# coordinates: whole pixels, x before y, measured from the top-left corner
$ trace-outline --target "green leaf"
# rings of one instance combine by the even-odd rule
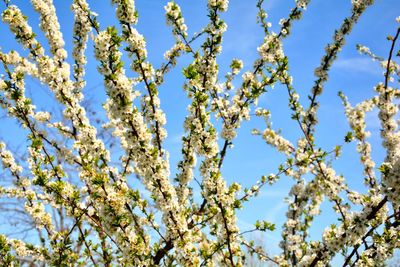
[[[198,73],[196,69],[193,65],[189,65],[187,68],[183,69],[183,75],[188,79],[195,79],[198,75]]]
[[[354,139],[353,133],[352,132],[348,132],[345,137],[345,139],[344,137],[345,142],[349,143],[350,142]]]

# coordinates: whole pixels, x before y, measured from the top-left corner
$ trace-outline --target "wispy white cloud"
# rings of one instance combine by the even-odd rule
[[[242,230],[240,231],[245,231],[254,229],[254,223],[250,223],[242,219],[238,218],[237,221],[237,223],[238,227]]]
[[[265,219],[273,223],[277,223],[283,218],[282,215],[283,211],[287,208],[287,203],[283,202],[277,203],[276,204],[276,205],[268,209],[268,211],[265,217]]]
[[[179,144],[182,142],[182,138],[184,134],[182,133],[178,133],[180,134],[176,134],[169,137],[168,135],[167,139],[167,142],[172,145]]]
[[[379,112],[377,108],[376,108],[370,112],[366,113],[365,120],[366,124],[368,129],[375,130],[379,129],[381,127],[379,117],[378,119],[378,114]]]
[[[351,72],[358,72],[367,73],[373,75],[380,75],[381,73],[381,69],[378,62],[374,61],[373,61],[369,58],[348,58],[344,59],[339,59],[333,63],[333,68],[345,70]]]
[[[269,1],[265,1],[264,7],[267,11],[271,11],[272,9],[276,7],[279,2],[279,0],[267,0]]]
[[[257,198],[264,199],[272,198],[281,200],[282,199],[287,196],[288,192],[288,190],[274,190],[268,189],[265,191],[261,191]]]

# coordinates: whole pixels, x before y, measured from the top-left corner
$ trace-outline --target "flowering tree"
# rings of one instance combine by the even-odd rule
[[[400,31],[399,27],[389,39],[390,45],[386,58],[375,55],[366,47],[358,46],[359,51],[380,62],[384,70],[383,81],[375,86],[376,95],[354,106],[340,93],[351,130],[345,137],[345,142],[356,142],[364,172],[366,192],[357,192],[349,188],[344,178],[333,170],[329,154],[340,157],[340,145],[330,152],[319,147],[315,141],[319,100],[331,66],[344,44],[346,37],[366,9],[373,4],[373,0],[352,0],[351,13],[337,29],[315,73],[316,79],[307,100],[302,102],[293,85],[282,42],[291,32],[291,27],[305,12],[310,0],[296,0],[287,18],[281,19],[279,33],[271,32],[262,0],[258,1],[258,20],[266,37],[258,49],[259,56],[251,70],[246,71],[239,77],[243,64],[239,59],[232,59],[231,70],[222,81],[218,74],[217,56],[222,52],[222,37],[227,27],[220,15],[228,9],[228,0],[208,0],[209,23],[199,33],[189,37],[181,9],[176,2],[169,2],[165,7],[167,24],[172,28],[176,43],[165,54],[165,63],[157,69],[148,60],[145,40],[136,27],[138,16],[133,0],[112,0],[120,27],[104,27],[100,25],[86,0],[73,0],[74,26],[73,67],[66,62],[67,52],[52,0],[30,0],[40,19],[40,27],[48,41],[48,50],[39,42],[22,11],[7,0],[1,17],[23,48],[26,56],[14,50],[0,52],[4,74],[0,80],[0,103],[3,109],[28,132],[27,159],[19,161],[5,143],[0,143],[0,159],[2,163],[2,177],[12,177],[14,183],[0,186],[2,201],[15,201],[23,206],[22,211],[38,236],[33,243],[0,234],[0,262],[3,267],[24,264],[31,266],[246,266],[249,255],[257,255],[261,260],[282,266],[326,266],[337,253],[342,255],[343,266],[381,266],[400,245],[400,136],[396,119],[400,90],[394,87],[400,78],[400,67],[394,61],[399,54],[396,44]],[[250,119],[250,110],[257,106],[257,99],[276,83],[287,89],[289,109],[302,134],[295,143],[291,143],[272,127],[269,109],[257,107],[254,114],[266,120],[266,130],[252,132],[287,157],[275,173],[264,177],[250,188],[242,189],[239,183],[228,184],[222,175],[221,168],[242,122]],[[280,255],[269,255],[245,237],[237,225],[236,211],[257,195],[264,186],[280,179],[293,179],[295,185],[290,189],[287,219],[283,227]],[[190,102],[184,125],[185,134],[182,138],[182,153],[177,176],[170,175],[170,163],[164,142],[166,118],[160,104],[158,89],[183,54],[192,56],[193,61],[182,70],[185,80],[184,89]],[[86,106],[82,104],[85,83],[86,46],[91,41],[108,97],[103,106],[108,119],[102,126],[90,121]],[[64,116],[58,118],[46,111],[38,111],[25,92],[25,77],[34,77],[53,92]],[[378,108],[383,144],[386,154],[377,174],[366,129],[365,115],[374,108]],[[309,231],[324,199],[332,204],[338,217],[324,232],[321,240],[311,240]],[[274,231],[274,225],[266,221],[256,221],[252,231]],[[125,71],[122,51],[126,51],[131,70],[138,75],[130,78]],[[112,133],[113,142],[105,141],[103,133]],[[200,47],[194,47],[195,40],[202,40]],[[202,197],[193,196],[197,189]],[[197,170],[201,179],[194,179]],[[234,91],[234,82],[240,84]]]

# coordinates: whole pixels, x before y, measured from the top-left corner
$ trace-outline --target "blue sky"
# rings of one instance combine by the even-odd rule
[[[355,48],[356,44],[362,44],[370,47],[373,52],[381,56],[387,56],[390,44],[386,40],[386,36],[396,30],[395,18],[400,15],[400,0],[377,0],[375,4],[367,10],[353,30],[338,58],[329,73],[330,78],[320,99],[321,107],[317,116],[321,122],[317,128],[316,143],[324,149],[331,150],[335,145],[343,143],[343,138],[349,129],[337,91],[342,90],[349,98],[350,102],[354,104],[373,95],[373,86],[382,80],[382,70],[377,63],[364,56],[358,54]],[[306,97],[314,81],[314,68],[318,66],[326,44],[331,41],[334,29],[338,28],[342,20],[350,14],[351,0],[317,0],[311,2],[301,21],[295,22],[291,35],[284,42],[284,49],[289,58],[291,73],[294,78],[294,85],[303,104],[307,104]],[[223,176],[230,182],[237,181],[246,186],[252,185],[264,174],[274,173],[284,158],[263,142],[261,138],[250,134],[252,128],[265,129],[262,120],[256,120],[244,122],[234,143],[234,148],[229,150],[223,168]],[[231,0],[229,10],[223,17],[228,25],[228,30],[224,37],[223,51],[218,59],[221,78],[227,70],[232,58],[241,58],[244,62],[244,70],[249,70],[258,55],[256,50],[263,40],[262,30],[256,23],[256,0]],[[180,71],[190,63],[190,56],[179,59],[177,67],[166,76],[166,81],[160,88],[161,106],[167,114],[167,129],[169,133],[166,144],[171,156],[171,174],[175,173],[175,167],[180,158],[182,127],[188,101],[182,87],[184,80]],[[283,177],[275,186],[265,187],[258,198],[245,204],[244,210],[239,212],[239,224],[245,230],[257,219],[267,219],[278,224],[275,233],[267,234],[266,243],[270,252],[278,252],[277,243],[280,237],[279,230],[285,217],[286,206],[283,200],[289,190],[291,181]],[[166,26],[163,7],[168,1],[152,0],[137,0],[136,4],[139,15],[138,29],[146,38],[150,61],[157,67],[163,62],[163,53],[171,47],[174,41],[170,29]],[[274,129],[282,129],[282,135],[294,142],[301,135],[296,123],[290,119],[290,112],[287,105],[287,93],[282,87],[276,86],[260,99],[259,105],[271,110]],[[361,166],[355,150],[355,144],[346,144],[343,150],[343,156],[333,164],[338,173],[344,174],[353,189],[364,190]],[[100,107],[106,96],[102,84],[102,80],[96,69],[97,64],[93,57],[93,43],[90,41],[88,52],[87,86],[84,92],[90,97],[93,109],[102,114]],[[206,1],[176,0],[181,7],[190,35],[198,31],[207,24]],[[68,50],[72,51],[72,13],[69,8],[71,1],[54,0]],[[278,29],[278,21],[287,15],[294,4],[294,0],[266,0],[265,6],[274,30]],[[36,102],[38,109],[54,106],[54,98],[47,88],[40,85],[37,81],[30,79],[27,86],[27,92]],[[109,1],[88,1],[93,11],[98,12],[101,29],[117,24],[114,18],[114,10]],[[1,118],[0,137],[15,146],[25,141],[24,132],[8,119]],[[379,165],[384,155],[380,148],[379,125],[376,112],[372,112],[367,118],[373,147],[373,156]],[[39,39],[45,42],[44,35],[39,33],[38,18],[28,1],[12,0],[11,3],[19,6],[29,18],[28,21],[38,34]],[[5,53],[11,49],[22,51],[4,24],[0,24],[0,46]],[[332,212],[329,205],[324,205],[323,214],[315,222],[315,227],[311,234],[318,239],[324,228],[332,222]]]

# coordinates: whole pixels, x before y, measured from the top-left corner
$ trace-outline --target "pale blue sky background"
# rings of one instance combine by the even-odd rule
[[[356,25],[343,50],[329,73],[330,79],[321,98],[321,107],[318,114],[321,123],[317,128],[316,143],[324,149],[331,150],[338,144],[342,144],[344,136],[349,129],[337,91],[342,90],[349,98],[351,103],[355,104],[373,94],[373,86],[382,80],[382,70],[377,63],[364,56],[358,54],[355,48],[356,44],[363,44],[371,48],[373,52],[381,56],[387,56],[390,44],[386,40],[387,34],[393,34],[397,26],[394,18],[400,15],[400,0],[377,0],[374,6],[370,7],[360,19],[360,23]],[[326,44],[331,41],[334,29],[338,28],[342,20],[350,14],[351,0],[313,0],[309,6],[302,20],[294,23],[291,36],[284,41],[285,53],[289,56],[291,73],[294,78],[294,85],[303,104],[307,104],[306,97],[314,81],[313,70],[318,66]],[[265,129],[263,122],[257,119],[250,122],[244,122],[234,143],[234,149],[228,151],[223,168],[223,176],[230,182],[237,181],[246,186],[252,185],[264,174],[274,173],[284,158],[264,143],[261,139],[250,134],[252,128]],[[262,43],[263,37],[262,30],[256,23],[256,0],[231,0],[229,10],[223,17],[228,25],[228,30],[224,37],[223,52],[218,59],[221,77],[225,74],[232,58],[241,58],[244,62],[244,70],[249,70],[257,56],[256,48]],[[167,115],[167,127],[169,135],[166,141],[167,148],[171,154],[171,174],[175,173],[175,167],[180,158],[182,127],[188,101],[182,87],[184,81],[181,74],[181,69],[189,64],[190,56],[179,59],[177,68],[166,76],[166,82],[160,88],[161,105]],[[290,188],[291,181],[283,178],[273,186],[265,187],[258,198],[245,204],[244,210],[238,212],[240,225],[244,231],[250,228],[249,224],[258,219],[266,219],[278,224],[275,233],[267,233],[265,242],[270,252],[278,252],[277,243],[280,237],[280,229],[287,209],[283,200]],[[163,61],[163,53],[174,44],[170,29],[166,26],[163,7],[168,1],[154,0],[137,0],[136,4],[139,15],[138,29],[146,38],[150,61],[158,68]],[[259,105],[272,110],[272,120],[275,129],[282,129],[282,134],[294,143],[301,134],[296,123],[290,119],[290,112],[287,106],[287,93],[282,87],[277,86],[259,100]],[[343,155],[334,165],[338,173],[344,174],[350,186],[354,189],[364,190],[362,171],[358,157],[355,153],[355,144],[344,145]],[[102,79],[96,71],[97,62],[93,59],[93,43],[89,42],[86,93],[91,96],[94,109],[101,113],[100,106],[106,97],[102,85]],[[178,0],[189,29],[189,36],[198,31],[207,24],[206,7],[206,0]],[[71,1],[54,0],[68,49],[71,52],[73,16],[69,8]],[[294,0],[265,0],[265,6],[274,30],[278,29],[278,21],[287,15],[294,4]],[[109,25],[116,25],[114,9],[108,1],[88,1],[93,11],[99,14],[98,19],[103,30]],[[27,93],[37,100],[38,109],[53,106],[54,98],[46,88],[40,86],[38,82],[30,79],[27,86]],[[15,146],[25,141],[24,132],[20,130],[8,119],[1,119],[0,137]],[[371,140],[374,149],[373,156],[379,164],[384,155],[380,148],[379,125],[376,112],[372,112],[367,118],[372,135]],[[312,236],[318,239],[326,225],[334,222],[329,205],[323,205],[324,209],[321,217],[315,221]],[[21,50],[4,24],[0,24],[0,45],[4,53],[12,49]],[[26,13],[35,32],[39,32],[38,18],[28,1],[12,0],[11,4],[16,4]],[[39,33],[37,38],[44,40],[43,34]],[[199,40],[193,47],[199,47]]]

